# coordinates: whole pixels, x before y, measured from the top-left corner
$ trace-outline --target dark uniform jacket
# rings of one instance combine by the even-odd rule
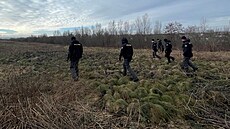
[[[152,50],[156,52],[157,52],[157,43],[156,42],[152,42]]]
[[[193,56],[192,49],[193,46],[192,43],[188,42],[189,41],[184,41],[182,46],[183,50],[183,56],[188,57],[192,57]]]
[[[165,53],[169,53],[172,52],[172,46],[171,42],[166,42],[165,47]]]
[[[82,58],[83,48],[81,43],[78,42],[80,41],[74,40],[76,41],[72,41],[69,47],[68,57],[67,60],[71,59],[69,60],[74,61],[75,61],[81,58]]]
[[[164,48],[163,44],[161,40],[159,40],[158,43],[158,48],[160,49],[164,49]]]
[[[133,49],[132,45],[127,43],[128,44],[123,44],[120,51],[119,59],[120,61],[122,56],[124,59],[128,59],[130,62],[132,59],[133,53]]]

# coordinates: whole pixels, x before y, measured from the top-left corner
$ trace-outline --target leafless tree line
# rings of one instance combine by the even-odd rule
[[[107,26],[103,28],[102,24],[98,23],[90,27],[85,27],[83,26],[78,29],[75,29],[75,31],[68,31],[60,32],[59,30],[55,31],[52,36],[47,36],[47,34],[36,36],[31,36],[26,38],[22,38],[12,39],[10,40],[22,41],[35,42],[39,42],[68,45],[70,41],[70,37],[76,36],[78,40],[84,44],[84,46],[89,46],[93,47],[97,46],[102,47],[120,47],[120,41],[122,37],[127,37],[132,44],[133,44],[135,48],[150,48],[151,44],[151,38],[158,39],[162,39],[166,38],[171,40],[174,44],[174,49],[181,49],[181,43],[180,38],[183,34],[190,38],[194,45],[195,50],[215,51],[224,50],[230,50],[230,21],[229,25],[220,27],[209,27],[205,18],[202,19],[200,25],[189,26],[185,27],[180,23],[175,21],[176,22],[171,22],[162,27],[162,22],[158,21],[153,22],[147,13],[142,16],[137,18],[133,21],[116,21],[114,20],[109,22]]]

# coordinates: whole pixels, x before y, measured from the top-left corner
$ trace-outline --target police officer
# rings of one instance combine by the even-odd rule
[[[184,68],[185,72],[188,72],[189,68],[189,66],[192,67],[194,72],[199,69],[190,61],[191,57],[193,57],[192,48],[193,46],[191,42],[190,43],[190,39],[188,39],[184,36],[182,36],[182,38],[181,38],[183,43],[182,46],[183,50],[183,54],[184,58],[183,61],[183,70]]]
[[[77,40],[75,39],[77,38],[73,37],[71,39],[71,44],[69,46],[67,61],[71,60],[70,61],[70,69],[72,77],[75,80],[73,81],[77,81],[79,76],[78,64],[80,59],[82,58],[83,48],[82,44]]]
[[[165,56],[168,60],[168,64],[171,63],[171,58],[173,62],[175,59],[174,57],[170,56],[170,55],[172,51],[172,45],[170,40],[164,39],[165,45]]]
[[[157,39],[158,45],[158,51],[159,49],[162,54],[164,51],[164,47],[161,39]]]
[[[131,68],[129,64],[131,62],[133,54],[133,49],[131,44],[129,44],[127,39],[125,38],[123,38],[122,41],[122,46],[120,51],[119,60],[120,61],[121,61],[121,57],[125,58],[124,59],[123,66],[124,72],[123,70],[123,75],[126,76],[127,74],[127,69],[128,71],[131,75],[134,82],[140,81],[139,80],[134,72]]]
[[[161,57],[157,55],[157,51],[158,51],[157,47],[157,43],[153,40],[155,39],[152,39],[152,46],[153,54],[153,58],[157,57],[157,58],[161,59]]]

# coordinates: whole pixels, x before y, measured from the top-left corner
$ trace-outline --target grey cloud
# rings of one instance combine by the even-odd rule
[[[22,25],[34,28],[34,29],[38,29],[47,27],[59,27],[67,25],[68,26],[69,25],[73,26],[73,24],[77,24],[74,22],[79,22],[84,19],[84,13],[87,11],[84,11],[84,5],[81,4],[86,2],[85,1],[61,0],[58,1],[54,0],[20,0],[16,1],[10,0],[5,2],[1,2],[0,7],[1,8],[0,13],[0,19],[4,19],[4,23],[0,23],[0,27],[5,26],[10,24],[11,27],[17,27],[18,25]]]
[[[139,16],[141,16],[145,13],[148,13],[152,20],[159,20],[163,22],[173,21],[177,20],[186,23],[191,23],[195,21],[197,22],[202,17],[213,18],[230,16],[230,9],[226,6],[230,4],[230,0],[222,0],[220,3],[215,0],[171,0],[163,0],[165,1],[157,0],[105,0],[5,0],[0,2],[0,28],[8,28],[13,30],[17,30],[18,32],[27,33],[39,30],[49,29],[54,30],[60,28],[72,27],[76,26],[85,26],[94,24],[96,22],[102,23],[106,23],[112,20],[132,20]]]

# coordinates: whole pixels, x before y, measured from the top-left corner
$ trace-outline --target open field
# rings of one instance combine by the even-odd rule
[[[193,62],[197,65],[199,69],[193,77],[187,77],[180,69],[179,64],[182,59],[180,51],[173,51],[172,55],[176,57],[176,61],[167,65],[165,57],[162,60],[152,59],[152,55],[151,50],[145,49],[134,49],[134,57],[131,66],[137,74],[140,80],[136,83],[129,80],[129,77],[123,77],[121,73],[122,67],[122,63],[118,62],[119,48],[115,49],[109,48],[84,48],[84,55],[79,65],[80,75],[80,79],[77,83],[71,79],[69,69],[69,64],[66,60],[67,52],[67,46],[52,45],[48,44],[28,43],[8,42],[0,41],[0,128],[69,128],[128,128],[132,129],[139,128],[198,128],[230,128],[230,98],[230,52],[194,52]]]

